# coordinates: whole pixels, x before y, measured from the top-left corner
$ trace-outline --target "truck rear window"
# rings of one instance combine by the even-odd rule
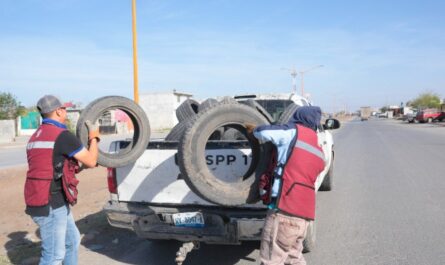
[[[266,100],[254,100],[257,102],[270,113],[274,120],[278,120],[278,119],[286,108],[287,107],[293,103],[293,101],[291,100],[281,100],[283,99],[277,100],[273,100],[270,99]]]

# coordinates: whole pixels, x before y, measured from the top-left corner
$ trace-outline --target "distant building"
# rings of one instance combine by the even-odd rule
[[[192,98],[192,94],[180,92],[174,90],[171,92],[166,92],[144,93],[139,96],[139,103],[146,113],[148,117],[150,124],[151,129],[154,130],[169,129],[173,127],[178,123],[175,112],[178,106],[183,103],[186,99]]]
[[[134,126],[129,116],[123,111],[119,109],[112,109],[106,111],[102,113],[98,120],[99,129],[101,134],[124,134],[133,133],[134,129]]]

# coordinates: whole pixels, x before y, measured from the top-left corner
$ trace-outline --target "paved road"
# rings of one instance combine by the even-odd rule
[[[411,264],[438,265],[445,264],[445,252],[444,245],[445,231],[442,227],[445,223],[445,176],[444,172],[445,150],[445,127],[426,124],[410,124],[385,120],[371,120],[367,122],[351,122],[335,135],[336,150],[335,177],[335,190],[328,193],[320,193],[318,197],[317,250],[306,256],[309,264],[314,265],[336,264],[343,265],[370,264],[374,265]]]
[[[0,169],[10,167],[18,166],[22,165],[26,165],[27,161],[26,156],[25,145],[23,144],[19,144],[21,145],[5,145],[0,147]]]

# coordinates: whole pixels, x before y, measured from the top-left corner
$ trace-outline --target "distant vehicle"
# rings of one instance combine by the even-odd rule
[[[412,111],[414,112],[407,113],[403,116],[403,120],[409,123],[414,123],[416,120],[417,110]]]
[[[434,122],[432,121],[438,120],[442,121],[443,120],[443,116],[441,115],[441,111],[440,111],[436,109],[425,109],[423,110],[418,112],[416,116],[416,120],[422,123],[428,122],[429,123]]]
[[[404,120],[408,122],[409,123],[414,123],[416,120],[416,114],[418,113],[412,113],[404,115]]]
[[[444,119],[445,121],[445,111],[441,111],[441,113],[435,120],[442,122]]]
[[[378,113],[377,117],[380,118],[388,118],[389,114],[389,112],[385,112],[383,113]]]
[[[368,107],[361,107],[360,109],[360,113],[361,121],[363,121],[368,120],[371,115],[371,107],[367,106]]]

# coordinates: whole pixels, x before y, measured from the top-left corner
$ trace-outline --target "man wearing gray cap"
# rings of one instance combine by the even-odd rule
[[[65,124],[67,115],[66,106],[56,97],[52,95],[44,95],[37,103],[37,108],[42,116],[42,124],[31,137],[27,145],[28,168],[24,191],[26,206],[25,212],[30,215],[35,223],[39,226],[42,242],[42,251],[39,265],[50,264],[59,264],[70,265],[77,264],[77,255],[80,242],[80,234],[71,212],[70,205],[74,205],[77,201],[77,187],[78,181],[74,175],[80,171],[78,162],[82,163],[82,167],[92,168],[97,165],[99,133],[98,129],[87,120],[86,124],[89,131],[89,148],[85,148],[81,143],[67,128]]]

